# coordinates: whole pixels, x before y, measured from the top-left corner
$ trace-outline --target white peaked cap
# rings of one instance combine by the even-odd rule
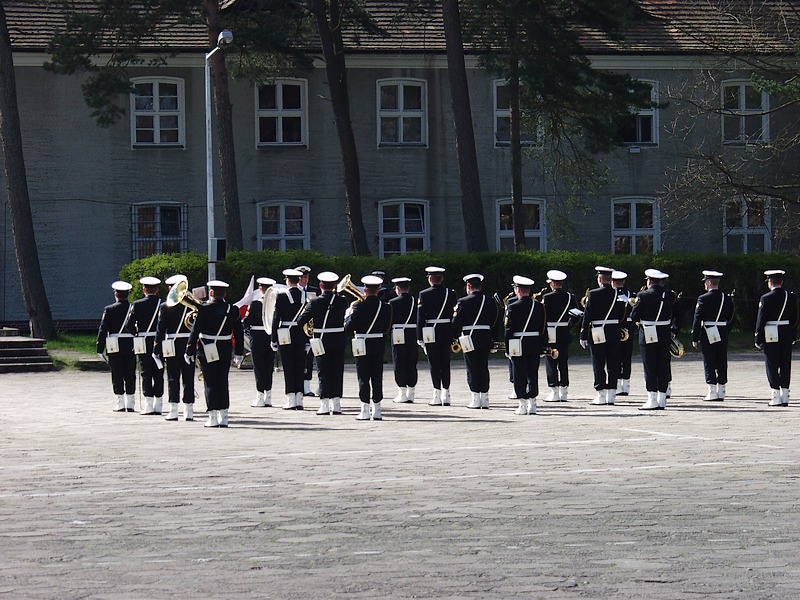
[[[547,280],[558,281],[563,281],[567,279],[567,274],[559,270],[554,269],[550,270],[546,273]]]
[[[130,291],[133,287],[130,283],[123,281],[114,281],[111,287],[116,291]]]
[[[660,280],[665,279],[669,277],[669,275],[657,269],[653,268],[645,269],[644,275],[645,274],[647,278],[656,279]]]
[[[142,285],[149,286],[155,286],[160,284],[161,280],[156,277],[149,276],[141,278],[139,281]]]
[[[261,277],[256,280],[256,282],[260,285],[273,285],[277,282],[273,279],[268,277]]]
[[[377,286],[382,285],[383,281],[380,277],[373,275],[367,275],[361,278],[361,283],[366,286]]]
[[[223,281],[219,280],[212,280],[207,282],[207,287],[212,288],[229,288],[229,284]]]
[[[282,274],[287,277],[299,277],[303,275],[304,274],[300,271],[296,269],[287,268],[282,271]]]
[[[339,277],[336,273],[329,271],[324,271],[319,273],[317,277],[319,281],[327,283],[331,283],[339,281]]]
[[[617,280],[627,279],[628,275],[625,271],[614,270],[611,275],[612,279]]]
[[[524,276],[518,275],[514,275],[512,280],[515,285],[526,286],[534,286],[534,280]]]
[[[435,266],[429,266],[425,268],[425,272],[429,274],[445,273],[445,269],[441,267]]]

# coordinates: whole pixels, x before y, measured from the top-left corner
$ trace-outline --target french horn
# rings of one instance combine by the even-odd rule
[[[199,308],[203,303],[198,299],[192,295],[188,288],[188,280],[182,279],[173,285],[168,292],[165,303],[167,307],[173,307],[181,303],[191,310],[184,319],[184,325],[188,330],[192,330],[197,316],[197,312]]]
[[[627,342],[630,338],[630,333],[628,329],[628,328],[624,326],[620,328],[620,342]]]

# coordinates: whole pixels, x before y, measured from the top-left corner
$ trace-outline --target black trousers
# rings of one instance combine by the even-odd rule
[[[306,354],[304,340],[296,340],[293,335],[291,344],[279,345],[279,351],[283,368],[286,394],[301,393],[304,391],[304,377]]]
[[[136,390],[136,356],[132,350],[128,352],[120,352],[108,354],[108,362],[111,374],[113,391],[115,395],[131,394],[135,394]]]
[[[619,355],[620,345],[618,340],[611,340],[607,338],[607,342],[600,344],[595,344],[589,341],[589,348],[592,360],[595,390],[616,389],[618,377],[620,371],[619,362]]]
[[[153,345],[153,338],[146,338],[147,353],[143,355],[139,355],[139,362],[142,380],[142,392],[145,397],[162,397],[164,392],[164,369],[158,369],[155,362],[152,357]]]
[[[490,378],[488,362],[490,351],[490,347],[477,347],[471,352],[464,352],[464,357],[467,375],[467,380],[468,386],[472,392],[489,392]]]
[[[369,403],[371,400],[378,404],[382,400],[383,394],[382,384],[383,374],[384,345],[385,341],[382,339],[366,339],[366,356],[355,357],[357,378],[359,387],[359,397],[362,403]]]
[[[450,359],[451,361],[451,341],[440,341],[438,340],[434,343],[425,345],[429,365],[432,384],[435,389],[449,389],[451,380]]]
[[[569,343],[553,343],[548,345],[558,350],[559,354],[558,358],[554,360],[548,356],[545,360],[545,364],[548,387],[569,387],[569,381],[568,363],[569,355]]]
[[[275,353],[271,348],[269,336],[263,331],[253,331],[251,342],[251,355],[257,391],[261,392],[272,390],[275,357]]]
[[[510,358],[513,376],[513,382],[515,394],[518,399],[532,399],[537,397],[539,393],[538,374],[540,363],[540,356],[541,348],[538,340],[530,340],[523,337],[523,351],[522,356]]]
[[[418,372],[417,368],[419,351],[414,337],[406,336],[405,344],[392,344],[392,354],[394,369],[394,375],[395,381],[398,387],[416,387],[418,380]]]
[[[709,344],[705,335],[702,334],[700,343],[704,362],[705,380],[708,385],[721,384],[726,384],[728,379],[728,368],[727,364],[728,360],[728,338],[723,338],[718,342],[713,344]]]
[[[620,361],[619,359],[620,368],[619,379],[629,380],[631,377],[632,361],[634,338],[635,332],[631,332],[631,337],[625,342],[620,342]]]
[[[766,374],[771,389],[790,388],[791,372],[792,348],[792,341],[785,341],[781,340],[774,343],[763,343],[763,351],[765,360]]]
[[[219,410],[228,409],[230,405],[229,382],[229,373],[233,347],[229,341],[217,341],[216,345],[219,353],[219,360],[212,362],[207,362],[202,348],[204,344],[200,344],[201,350],[199,354],[200,367],[203,374],[206,400],[208,410]]]
[[[346,334],[342,333],[326,333],[321,337],[326,354],[316,357],[320,391],[320,397],[328,399],[335,398],[341,398],[343,394],[343,377],[345,357],[345,350],[347,341]]]
[[[671,356],[669,352],[669,342],[659,342],[651,344],[640,344],[640,349],[644,372],[646,388],[647,392],[666,392],[671,379]]]
[[[313,371],[314,358],[313,352],[309,349],[306,353],[304,368],[304,372],[303,376],[304,380],[311,380]]]
[[[195,368],[194,363],[188,365],[184,359],[185,345],[185,339],[181,348],[176,341],[176,357],[165,358],[165,362],[169,399],[169,403],[179,403],[181,400],[181,380],[183,380],[183,390],[182,401],[186,404],[194,404],[194,382]]]

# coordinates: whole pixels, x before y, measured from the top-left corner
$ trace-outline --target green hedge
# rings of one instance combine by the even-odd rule
[[[595,286],[594,266],[603,265],[629,272],[628,287],[634,291],[644,284],[644,269],[654,267],[670,274],[669,287],[682,293],[685,329],[697,296],[702,293],[701,272],[705,269],[720,270],[725,274],[721,287],[726,291],[736,290],[735,298],[738,314],[738,327],[747,330],[753,327],[759,296],[766,292],[763,271],[770,268],[778,268],[787,270],[787,288],[796,289],[794,278],[800,278],[800,258],[782,254],[723,255],[719,254],[671,253],[652,256],[628,256],[560,251],[549,252],[443,253],[439,254],[413,253],[386,258],[343,256],[332,257],[306,250],[291,251],[230,252],[226,261],[217,265],[217,277],[231,283],[230,299],[237,300],[242,296],[251,276],[268,276],[280,281],[282,269],[305,264],[313,269],[312,275],[324,270],[331,270],[341,275],[351,273],[356,284],[363,275],[378,269],[384,271],[388,278],[405,275],[412,278],[412,288],[416,292],[427,286],[424,270],[425,266],[436,265],[447,268],[446,283],[460,294],[464,294],[461,279],[464,275],[475,272],[485,274],[485,291],[505,296],[510,290],[511,279],[515,273],[534,278],[537,288],[544,287],[547,270],[557,268],[569,274],[568,287],[581,296],[586,288]],[[207,281],[206,255],[197,253],[157,255],[134,261],[121,269],[119,278],[134,283],[143,276],[152,275],[163,279],[178,272],[188,275],[192,287],[200,286]],[[132,299],[141,296],[141,287],[134,285]]]

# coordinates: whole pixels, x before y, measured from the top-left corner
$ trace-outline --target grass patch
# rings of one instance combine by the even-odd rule
[[[45,347],[50,351],[76,352],[82,354],[91,355],[95,355],[96,343],[96,334],[85,332],[60,332],[57,339],[46,342]]]

